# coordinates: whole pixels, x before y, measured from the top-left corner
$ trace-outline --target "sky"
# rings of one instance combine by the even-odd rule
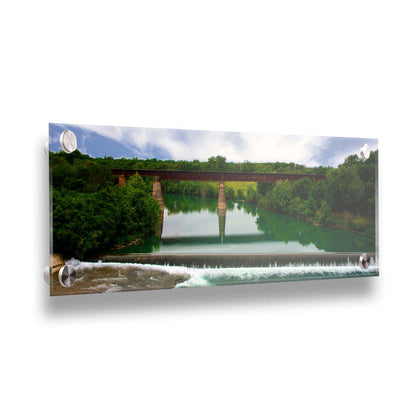
[[[378,150],[378,139],[336,137],[285,135],[262,133],[219,132],[213,131],[124,127],[77,125],[50,123],[49,128],[50,150],[54,152],[61,150],[59,138],[62,132],[67,129],[72,130],[77,138],[78,150],[93,157],[111,156],[115,158],[131,158],[136,157],[140,159],[152,158],[178,160],[195,160],[206,161],[209,157],[218,155],[225,156],[228,162],[242,162],[247,160],[253,162],[293,162],[310,167],[319,166],[331,166],[335,167],[344,162],[346,156],[353,154],[359,154],[360,144],[367,143],[371,150]]]

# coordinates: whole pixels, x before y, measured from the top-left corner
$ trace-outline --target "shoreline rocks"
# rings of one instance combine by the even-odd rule
[[[55,296],[64,295],[86,294],[116,292],[165,289],[172,289],[178,284],[190,279],[190,275],[183,271],[172,272],[160,269],[149,268],[138,265],[128,265],[124,264],[114,265],[108,265],[101,263],[84,263],[80,262],[78,266],[75,266],[76,274],[76,279],[74,285],[69,288],[62,287],[59,283],[58,279],[51,280],[51,295]]]

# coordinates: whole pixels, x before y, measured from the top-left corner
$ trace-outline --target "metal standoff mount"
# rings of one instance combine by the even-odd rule
[[[365,160],[369,159],[370,155],[370,149],[368,145],[368,144],[365,143],[361,145],[360,150],[360,155],[361,159]]]
[[[50,266],[45,266],[43,272],[43,277],[46,284],[50,285],[50,277],[51,273]]]
[[[59,272],[59,281],[62,286],[67,288],[73,286],[74,283],[76,279],[76,272],[73,266],[66,265],[62,267],[61,268]]]
[[[366,253],[362,253],[359,259],[359,264],[361,268],[366,269],[369,267],[370,261],[370,256]]]
[[[60,143],[63,150],[67,153],[71,153],[77,149],[77,139],[75,134],[70,130],[66,130],[61,133],[60,138]]]
[[[50,143],[49,138],[45,140],[44,145],[44,151],[46,155],[49,155],[49,145]]]

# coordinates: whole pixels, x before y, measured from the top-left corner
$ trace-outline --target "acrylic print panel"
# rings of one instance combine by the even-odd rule
[[[285,136],[268,134],[50,124],[51,260],[51,295],[60,295],[193,287],[300,280],[372,276],[378,275],[377,202],[378,140],[365,138]]]

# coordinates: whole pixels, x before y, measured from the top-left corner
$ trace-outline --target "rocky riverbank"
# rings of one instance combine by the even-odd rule
[[[76,280],[73,286],[69,288],[62,287],[59,283],[56,272],[51,279],[51,295],[61,295],[84,294],[145,290],[167,289],[174,288],[178,283],[182,283],[190,279],[190,275],[184,270],[177,270],[174,272],[163,270],[162,267],[149,266],[137,264],[118,264],[85,262],[81,262],[74,260],[69,260],[66,264],[72,265],[76,271]]]

